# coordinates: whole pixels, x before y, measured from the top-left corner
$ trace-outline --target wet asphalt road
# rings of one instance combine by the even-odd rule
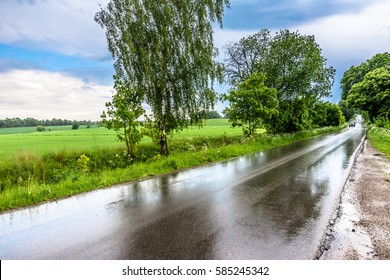
[[[0,215],[0,259],[313,259],[323,237],[329,220],[338,202],[341,191],[353,162],[353,157],[365,134],[364,128],[359,126],[342,132],[303,141],[290,145],[213,165],[102,190],[39,206]]]

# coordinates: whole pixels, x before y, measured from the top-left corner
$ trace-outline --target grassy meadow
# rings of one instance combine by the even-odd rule
[[[81,127],[77,130],[71,130],[71,127],[53,127],[50,131],[38,132],[30,128],[16,130],[6,129],[0,135],[0,211],[31,205],[109,186],[124,182],[138,180],[152,176],[174,172],[178,170],[189,168],[227,159],[287,144],[298,140],[341,129],[341,127],[324,128],[292,134],[272,136],[262,133],[252,138],[243,137],[240,128],[233,129],[226,119],[207,120],[202,128],[192,127],[174,135],[169,139],[170,157],[163,157],[159,155],[159,147],[146,137],[139,144],[134,157],[127,155],[124,144],[117,141],[114,132],[101,127],[95,127],[89,128]]]
[[[78,130],[72,130],[70,126],[60,126],[56,127],[52,127],[50,132],[47,127],[45,132],[37,132],[35,128],[12,128],[0,129],[0,160],[8,160],[14,157],[19,153],[23,153],[42,154],[50,152],[58,152],[63,150],[70,151],[78,151],[91,148],[96,146],[105,147],[120,146],[123,144],[116,142],[116,137],[114,132],[102,127],[93,127],[88,129],[82,125]]]
[[[46,127],[46,131],[42,132],[37,132],[36,127],[18,128],[6,128],[0,129],[0,160],[9,160],[21,153],[27,153],[39,155],[50,152],[59,152],[63,151],[72,152],[81,152],[96,148],[119,148],[124,147],[124,144],[117,141],[115,132],[102,127],[92,127],[87,129],[85,125],[76,130],[72,130],[70,126],[54,126],[52,127]],[[226,134],[230,136],[238,136],[242,134],[241,129],[237,128],[235,129],[231,128],[227,119],[215,119],[211,120],[207,120],[205,124],[202,128],[196,127],[192,127],[172,135],[173,139],[190,139],[200,137],[216,137]],[[140,144],[150,143],[150,139],[145,137]]]

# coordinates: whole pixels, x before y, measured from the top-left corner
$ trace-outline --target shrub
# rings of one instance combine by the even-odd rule
[[[79,128],[80,124],[78,122],[74,121],[72,124],[72,128],[73,130],[77,130]]]
[[[375,120],[374,124],[379,127],[390,129],[390,119],[387,117],[380,117]]]
[[[41,132],[45,131],[45,127],[41,126],[43,125],[38,125],[37,127],[37,131],[40,132]]]
[[[90,171],[88,166],[90,159],[89,157],[84,154],[82,154],[77,161],[77,164],[79,168],[82,172],[87,173]]]

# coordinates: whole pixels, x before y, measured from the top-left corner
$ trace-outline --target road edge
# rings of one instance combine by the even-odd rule
[[[337,219],[339,219],[342,215],[342,209],[341,209],[343,201],[343,197],[346,192],[346,188],[351,178],[352,173],[356,165],[357,159],[362,152],[364,148],[364,144],[367,140],[367,130],[365,127],[365,134],[360,143],[358,147],[354,153],[352,163],[349,168],[348,173],[346,180],[343,185],[337,205],[333,212],[332,216],[329,221],[324,234],[323,235],[322,239],[315,255],[314,260],[322,260],[327,251],[331,248],[333,243],[335,242],[336,238],[334,234],[334,228],[336,224]]]

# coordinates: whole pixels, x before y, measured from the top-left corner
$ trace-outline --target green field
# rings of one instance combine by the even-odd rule
[[[37,131],[36,127],[17,127],[13,128],[0,128],[0,136],[2,135],[17,134],[21,134],[32,133],[37,132]],[[50,132],[49,130],[54,131],[58,131],[71,130],[71,125],[66,125],[64,126],[58,126],[44,127],[48,130],[46,132]],[[80,128],[85,128],[85,126],[80,126]]]
[[[0,159],[4,160],[9,159],[17,155],[18,153],[25,152],[36,154],[40,154],[48,152],[55,152],[64,150],[71,151],[89,149],[98,146],[114,146],[123,145],[116,141],[115,133],[104,128],[81,128],[77,130],[71,130],[71,126],[62,126],[60,127],[53,127],[51,131],[37,132],[36,129],[28,128],[14,129],[18,133],[10,134],[14,130],[10,129],[0,129]]]
[[[48,152],[71,151],[82,151],[95,148],[118,147],[124,147],[124,143],[117,142],[115,132],[102,127],[94,127],[87,129],[86,126],[82,126],[77,130],[72,130],[70,126],[56,126],[50,127],[51,131],[49,131],[47,126],[45,132],[37,132],[36,127],[18,128],[6,128],[0,129],[0,160],[8,160],[20,153],[24,153],[43,154]],[[174,134],[173,139],[204,137],[217,137],[226,134],[230,136],[241,135],[242,131],[238,128],[234,129],[230,127],[230,124],[227,119],[216,119],[212,120],[207,120],[202,128],[195,127],[191,127],[183,131]],[[142,142],[147,143],[151,141],[149,138],[145,137]]]

